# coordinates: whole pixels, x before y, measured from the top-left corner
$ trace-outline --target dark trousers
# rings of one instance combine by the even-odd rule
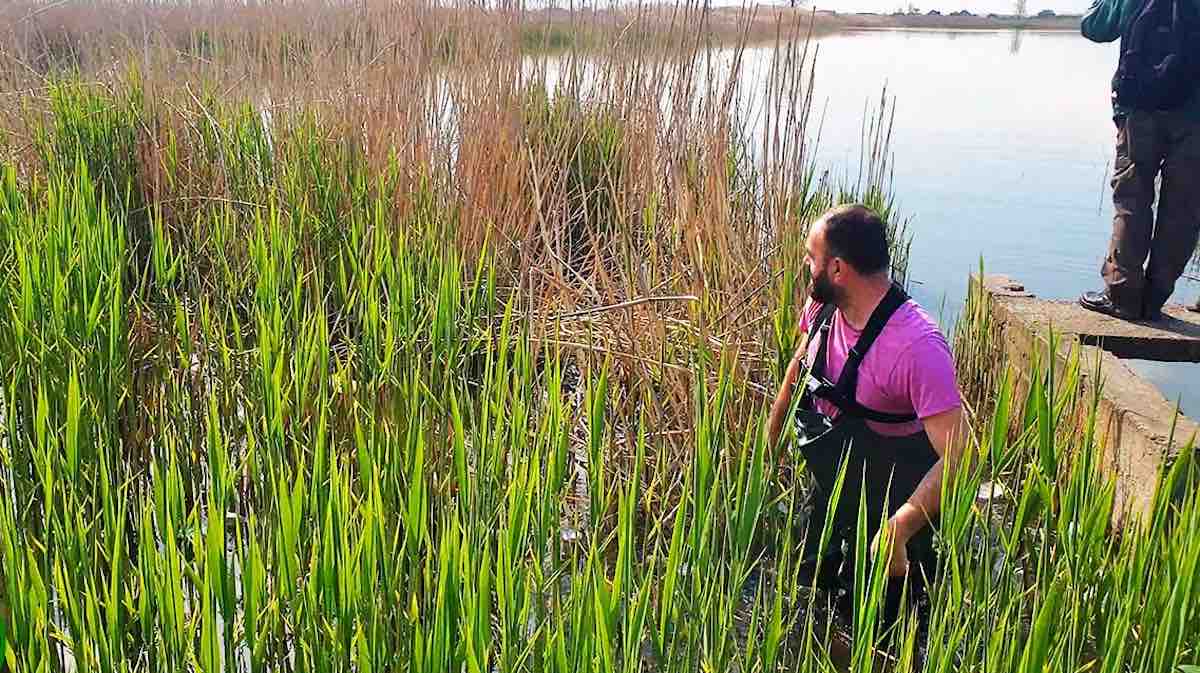
[[[1102,273],[1113,302],[1126,311],[1152,316],[1159,311],[1173,292],[1177,279],[1182,275],[1195,251],[1200,230],[1200,122],[1188,119],[1177,111],[1159,112],[1136,111],[1117,121],[1117,146],[1112,183],[1115,212],[1111,242]],[[1156,182],[1161,177],[1156,216],[1154,211]]]
[[[936,464],[938,457],[925,432],[907,436],[886,436],[875,433],[864,420],[844,416],[828,430],[799,447],[816,485],[809,502],[812,508],[804,544],[801,574],[807,582],[815,578],[817,586],[830,592],[845,614],[849,614],[853,589],[855,533],[861,499],[865,507],[867,541],[873,540],[881,520],[893,514],[908,499],[931,468]],[[933,528],[928,524],[908,542],[909,570],[906,577],[889,578],[881,613],[885,628],[893,624],[904,606],[901,598],[906,581],[909,599],[918,605],[925,599],[927,580],[932,581],[937,571]],[[815,436],[811,429],[822,427],[814,422],[818,414],[802,409],[796,413],[802,436]],[[833,536],[823,555],[819,555],[819,539],[828,514],[831,523]],[[830,512],[831,496],[842,468],[845,472],[844,484],[836,507]]]
[[[818,502],[808,530],[800,576],[807,582],[815,577],[817,587],[831,593],[839,608],[848,616],[852,610],[853,582],[855,565],[853,529],[836,530],[823,555],[819,555],[819,539],[824,513],[822,503]],[[886,630],[898,620],[901,610],[909,606],[924,608],[928,597],[929,584],[935,581],[938,570],[938,560],[934,545],[932,527],[926,526],[907,543],[909,570],[906,576],[888,577],[881,608],[881,625]],[[873,539],[876,531],[873,525],[868,531],[868,540]],[[907,604],[903,597],[907,592]]]

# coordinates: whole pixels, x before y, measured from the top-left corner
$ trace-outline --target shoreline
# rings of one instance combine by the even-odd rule
[[[1080,31],[1080,15],[1023,18],[1001,16],[849,14],[811,8],[762,5],[701,8],[685,5],[631,8],[579,9],[546,8],[527,10],[517,17],[527,45],[560,48],[604,45],[615,34],[628,38],[630,29],[641,40],[688,34],[722,42],[744,40],[753,44],[770,40],[815,37],[854,32],[897,30],[1002,32],[1019,31],[1064,33]]]
[[[1003,17],[991,18],[983,16],[927,15],[830,14],[826,20],[840,29],[860,30],[864,29],[877,30],[911,29],[932,30],[993,30],[998,31],[1025,30],[1043,32],[1076,32],[1080,30],[1081,16],[1069,15],[1050,17]]]

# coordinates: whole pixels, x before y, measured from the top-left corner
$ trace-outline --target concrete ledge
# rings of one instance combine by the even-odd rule
[[[1019,285],[1004,277],[990,277],[989,288],[1005,293],[1007,309],[1017,318],[1027,323],[1048,326],[1058,333],[1074,335],[1083,345],[1097,346],[1120,358],[1132,358],[1171,362],[1200,362],[1200,314],[1179,306],[1169,306],[1164,309],[1163,319],[1155,322],[1130,322],[1084,310],[1074,302],[1038,300],[1026,292],[1023,297],[1006,288]]]
[[[1018,377],[1028,376],[1030,362],[1039,357],[1043,362],[1050,351],[1051,333],[1057,336],[1054,365],[1057,371],[1066,367],[1074,350],[1081,356],[1080,389],[1089,396],[1098,383],[1100,387],[1095,431],[1103,449],[1101,468],[1116,478],[1116,510],[1113,523],[1121,524],[1129,514],[1147,511],[1153,500],[1159,470],[1200,435],[1200,425],[1180,414],[1156,387],[1136,375],[1120,358],[1124,357],[1173,361],[1200,361],[1200,316],[1177,306],[1167,310],[1172,320],[1154,324],[1125,322],[1087,311],[1071,303],[1038,300],[1019,283],[1002,276],[971,277],[971,292],[983,292],[1000,338],[1000,346],[1014,366]],[[1028,390],[1029,380],[1017,380],[1018,393]]]

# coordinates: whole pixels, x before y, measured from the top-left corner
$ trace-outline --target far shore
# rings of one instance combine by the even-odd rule
[[[643,6],[639,8],[619,9],[577,9],[573,11],[559,8],[527,10],[521,20],[527,33],[527,46],[558,48],[591,45],[605,41],[602,36],[614,32],[628,37],[630,32],[644,39],[659,34],[682,32],[696,34],[715,40],[760,42],[790,35],[824,35],[863,30],[946,30],[1009,31],[1013,30],[1079,32],[1082,17],[1078,15],[1037,16],[1027,17],[994,15],[841,13],[804,6],[792,7],[773,5],[713,7],[704,12],[693,6]]]
[[[1082,17],[1078,15],[1035,16],[1031,17],[1005,16],[987,16],[948,14],[857,14],[829,13],[817,11],[818,21],[826,21],[840,29],[880,29],[901,28],[939,30],[1026,30],[1049,31],[1079,31]]]

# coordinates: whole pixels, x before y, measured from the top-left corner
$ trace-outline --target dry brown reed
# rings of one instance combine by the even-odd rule
[[[324,183],[327,222],[348,218],[362,189],[387,189],[394,205],[389,226],[399,233],[418,212],[437,211],[454,250],[470,261],[486,248],[497,264],[500,285],[544,344],[564,347],[586,362],[613,361],[615,385],[629,415],[645,400],[657,407],[665,432],[690,427],[696,350],[730,361],[736,380],[765,397],[775,384],[780,358],[795,345],[794,314],[803,296],[802,236],[809,221],[835,200],[864,199],[888,212],[886,122],[874,126],[857,183],[835,185],[818,179],[812,164],[810,118],[814,52],[810,47],[811,15],[802,11],[707,10],[687,3],[667,8],[569,14],[401,3],[148,3],[143,2],[12,3],[3,10],[6,33],[0,64],[4,155],[28,175],[40,167],[32,132],[49,117],[47,87],[68,77],[137,101],[137,202],[158,212],[180,250],[204,250],[191,223],[215,203],[253,210],[267,191],[284,189],[274,178],[247,176],[248,156],[263,151],[279,164],[299,165],[312,152],[309,182]],[[751,38],[768,36],[772,63],[767,81],[747,81],[740,69]],[[242,229],[227,244],[225,265],[247,264],[250,232]],[[754,91],[764,101],[762,130],[752,134],[743,102]],[[258,151],[235,133],[232,118],[266,130]],[[759,395],[729,412],[746,421],[761,410]],[[300,247],[319,256],[319,235],[309,228]],[[550,50],[555,29],[571,36],[565,49]],[[203,274],[212,261],[199,254],[192,273]],[[713,52],[714,35],[733,39]]]

